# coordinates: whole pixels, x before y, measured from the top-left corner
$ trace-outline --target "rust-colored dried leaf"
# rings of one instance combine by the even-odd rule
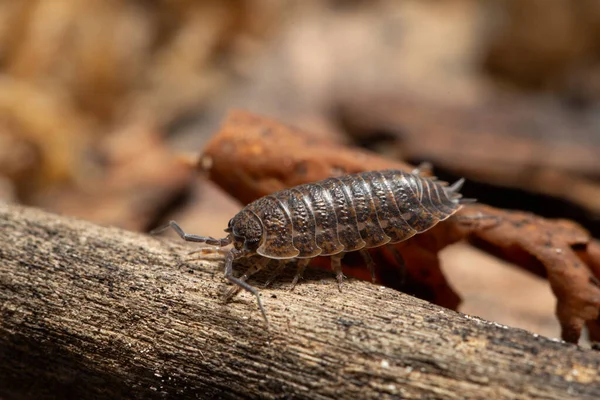
[[[576,224],[568,221],[546,219],[527,213],[502,210],[483,205],[469,205],[459,212],[460,218],[451,219],[398,245],[407,262],[409,284],[422,288],[413,292],[426,299],[455,308],[459,300],[449,287],[439,268],[438,252],[447,245],[466,238],[527,269],[547,277],[557,298],[557,315],[561,323],[563,339],[577,343],[584,323],[594,326],[600,307],[600,290],[598,286],[600,255],[596,244],[590,245],[589,233]],[[235,197],[245,203],[280,189],[341,174],[388,168],[411,169],[408,165],[395,161],[390,161],[368,152],[320,140],[271,120],[242,111],[236,111],[231,113],[220,131],[207,146],[200,161],[200,167],[210,178]],[[378,268],[379,281],[387,285],[398,287],[398,281],[389,281],[384,269]],[[593,340],[599,340],[596,330],[591,329]],[[374,249],[382,258],[387,256]],[[364,278],[366,274],[356,273]]]
[[[556,311],[562,330],[562,335],[565,340],[577,343],[584,323],[597,319],[600,303],[600,286],[597,278],[600,277],[592,264],[600,259],[588,253],[590,263],[586,265],[578,256],[578,252],[587,254],[590,238],[587,232],[577,224],[567,220],[548,220],[530,213],[502,210],[480,204],[467,207],[460,215],[476,215],[497,216],[501,221],[499,225],[485,229],[476,229],[469,233],[469,240],[483,248],[539,275],[547,277],[553,292],[558,300]]]

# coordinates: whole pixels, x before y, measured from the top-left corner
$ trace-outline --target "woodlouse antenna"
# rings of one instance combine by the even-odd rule
[[[257,290],[242,279],[237,278],[233,276],[233,261],[238,258],[244,257],[246,254],[235,249],[231,249],[226,253],[225,276],[229,281],[241,288],[253,294],[256,298],[258,306],[266,323],[268,330],[269,326],[269,322],[264,308],[258,292]],[[212,237],[208,237],[185,233],[176,221],[171,220],[169,224],[151,231],[150,234],[155,235],[159,234],[170,228],[172,228],[183,240],[191,242],[202,243],[218,246],[226,246],[231,244],[232,240],[230,236],[222,239],[217,239]]]
[[[165,231],[171,227],[183,240],[191,242],[204,243],[209,244],[207,245],[224,246],[229,245],[232,241],[229,236],[225,238],[221,239],[217,239],[212,237],[208,237],[185,233],[183,230],[175,221],[171,220],[168,225],[155,229],[150,232],[150,235],[156,235],[161,233]]]

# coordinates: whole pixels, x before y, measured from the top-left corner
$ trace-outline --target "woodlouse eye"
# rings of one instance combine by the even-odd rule
[[[233,219],[231,219],[228,224],[228,226],[224,231],[228,233],[231,233],[232,231]]]

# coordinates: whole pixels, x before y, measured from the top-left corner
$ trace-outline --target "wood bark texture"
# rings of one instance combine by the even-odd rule
[[[227,303],[222,300],[222,291],[228,288],[222,276],[223,258],[217,254],[199,254],[199,261],[187,261],[190,248],[176,241],[99,226],[29,208],[0,204],[0,399],[88,398],[263,398],[326,399],[330,398],[483,399],[538,399],[600,398],[600,353],[456,313],[393,290],[349,278],[339,294],[332,273],[311,271],[292,293],[288,289],[290,275],[277,280],[273,288],[260,290],[272,326],[267,330],[252,296],[243,293]],[[252,284],[260,285],[261,276]]]

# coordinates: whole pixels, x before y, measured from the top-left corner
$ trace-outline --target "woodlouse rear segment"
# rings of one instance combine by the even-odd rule
[[[170,224],[184,240],[223,245],[233,243],[234,247],[227,253],[225,275],[230,281],[254,294],[265,320],[266,316],[257,291],[245,282],[248,277],[262,268],[267,262],[261,262],[251,268],[240,278],[234,278],[231,265],[235,259],[259,255],[267,259],[291,260],[296,259],[301,260],[293,285],[297,281],[309,259],[318,256],[332,256],[332,267],[335,271],[340,289],[342,281],[341,259],[346,252],[361,251],[374,278],[373,262],[365,249],[401,242],[432,227],[456,213],[467,199],[462,199],[458,192],[463,182],[462,178],[451,187],[442,182],[420,176],[418,170],[408,173],[397,170],[384,170],[367,172],[332,178],[283,190],[261,198],[249,204],[230,220],[225,239],[217,239],[185,234],[174,221]]]

